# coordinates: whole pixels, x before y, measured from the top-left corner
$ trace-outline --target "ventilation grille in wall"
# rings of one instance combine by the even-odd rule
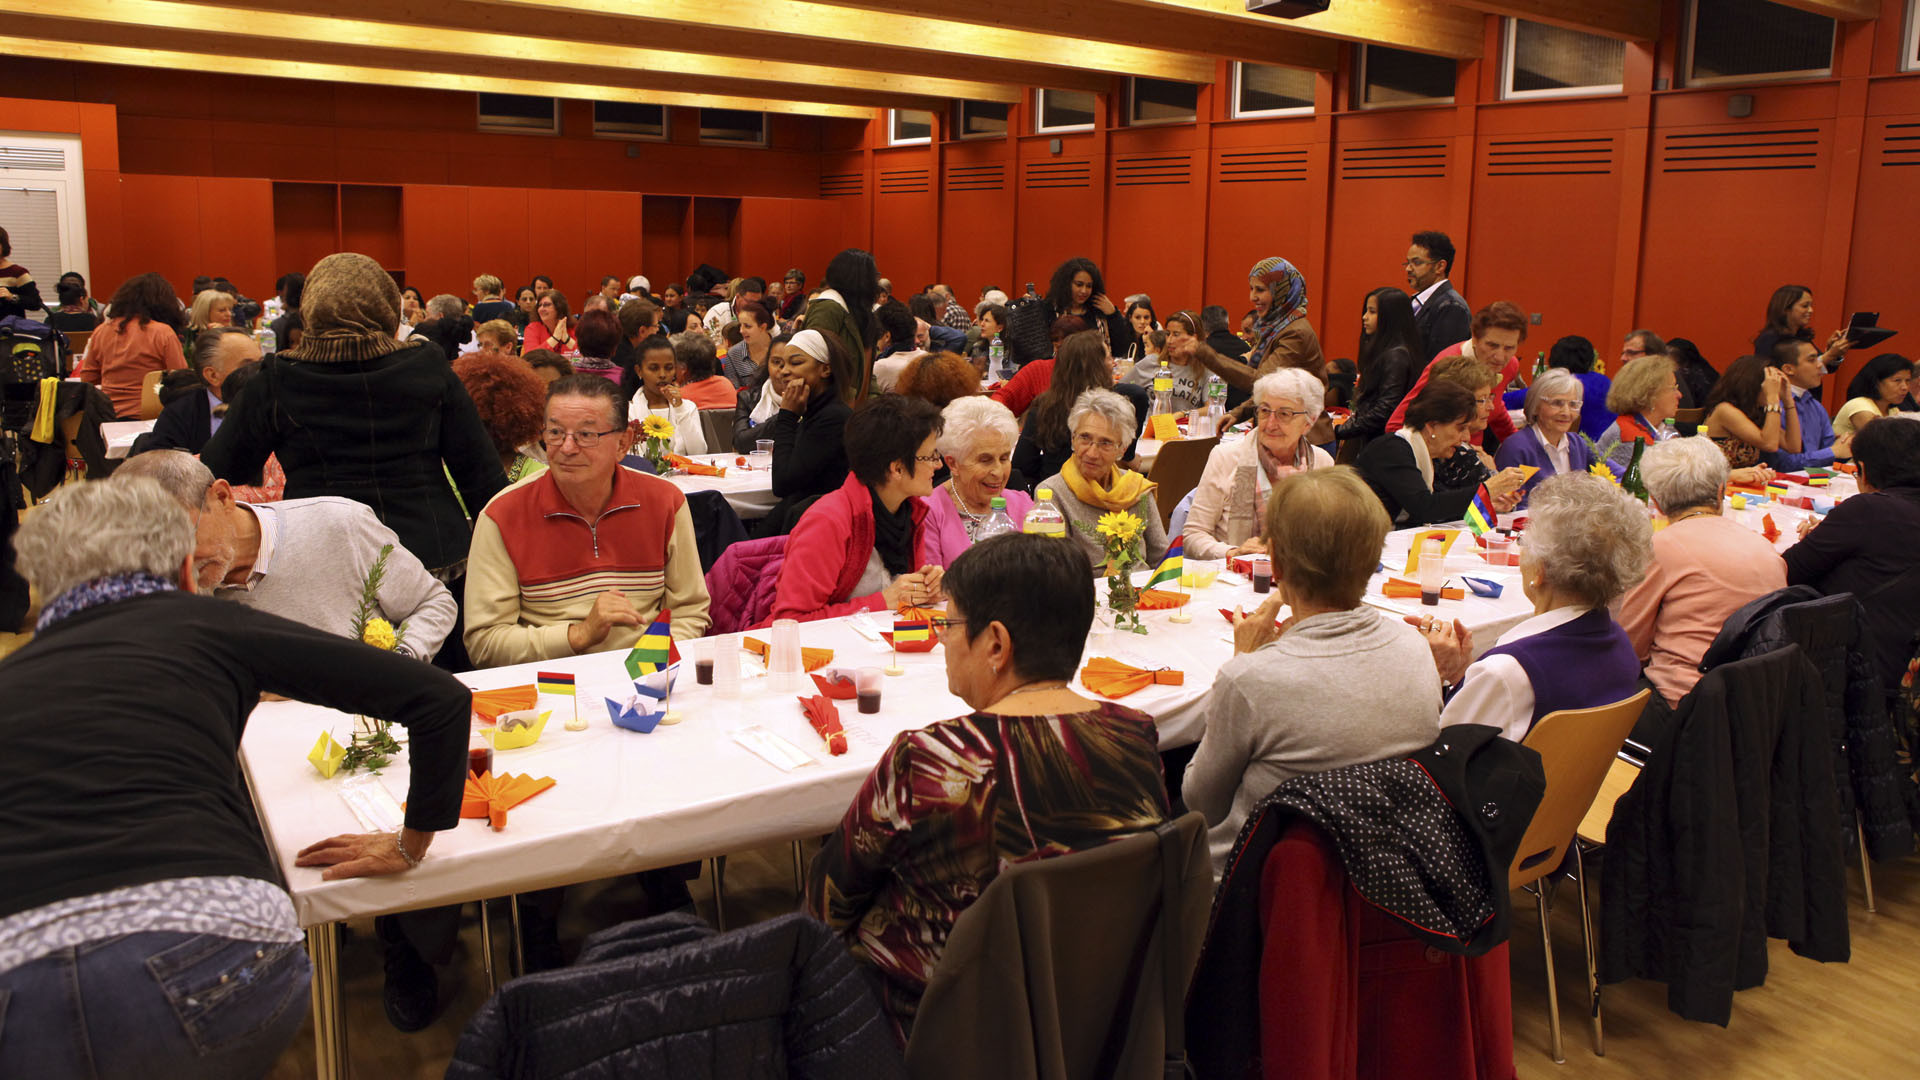
[[[821,174],[819,182],[819,195],[823,197],[846,196],[856,196],[864,193],[864,174],[859,172]]]
[[[903,169],[883,169],[878,172],[878,191],[882,194],[923,193],[931,191],[931,181],[930,170],[925,168],[907,168]]]
[[[1190,153],[1157,155],[1121,158],[1116,160],[1114,175],[1115,186],[1148,186],[1187,185],[1191,184],[1192,160]]]
[[[1888,124],[1882,138],[1878,163],[1883,166],[1920,166],[1920,122]]]
[[[1448,144],[1441,142],[1342,148],[1339,161],[1339,178],[1343,180],[1423,178],[1442,178],[1446,176],[1449,153]]]
[[[64,149],[57,147],[33,147],[0,145],[0,168],[11,169],[38,170],[59,172],[65,170]]]
[[[1049,159],[1024,163],[1023,189],[1032,190],[1054,188],[1087,188],[1091,186],[1091,160],[1066,161]]]
[[[1589,138],[1570,137],[1546,139],[1496,140],[1489,141],[1485,157],[1485,176],[1608,175],[1614,170],[1614,141],[1611,137]]]
[[[1252,151],[1220,151],[1217,155],[1215,177],[1222,183],[1251,183],[1303,181],[1307,178],[1308,149],[1303,147],[1296,149]]]
[[[951,191],[1002,191],[1005,185],[1006,167],[1002,162],[977,164],[963,164],[949,163],[946,168],[945,188]]]
[[[1667,133],[1662,136],[1659,165],[1663,173],[1809,170],[1815,168],[1824,152],[1824,139],[1818,127],[1731,131],[1711,133]]]

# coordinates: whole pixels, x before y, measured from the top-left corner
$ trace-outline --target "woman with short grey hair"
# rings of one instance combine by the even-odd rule
[[[1119,512],[1131,514],[1143,522],[1141,549],[1145,564],[1151,566],[1163,556],[1168,542],[1155,498],[1155,485],[1139,473],[1122,467],[1120,461],[1136,432],[1133,406],[1112,390],[1092,389],[1080,393],[1067,413],[1072,453],[1061,470],[1038,485],[1049,491],[1066,520],[1070,537],[1080,545],[1095,570],[1105,572],[1106,556],[1101,535],[1095,529],[1103,514]]]
[[[1723,498],[1731,475],[1726,457],[1709,439],[1697,436],[1669,439],[1646,449],[1640,472],[1653,501],[1668,519],[1668,526],[1653,536],[1651,564],[1645,579],[1628,592],[1620,605],[1619,618],[1645,668],[1646,683],[1657,690],[1665,706],[1675,706],[1699,679],[1698,664],[1727,619],[1748,602],[1787,585],[1785,563],[1761,535],[1722,514]]]
[[[1609,614],[1608,606],[1645,576],[1652,531],[1643,507],[1611,482],[1582,471],[1552,477],[1536,489],[1520,565],[1521,584],[1535,611],[1465,670],[1441,718],[1442,726],[1468,722],[1496,727],[1518,742],[1542,716],[1554,711],[1598,707],[1634,694],[1641,668],[1627,635]],[[1460,627],[1424,616],[1414,619],[1432,643],[1443,679],[1452,683],[1457,669],[1472,652],[1471,634]]]
[[[987,397],[972,396],[954,399],[942,409],[943,425],[935,446],[950,476],[922,501],[928,509],[922,562],[944,568],[979,540],[994,533],[993,518],[997,508],[1007,514],[1007,522],[1017,531],[1033,504],[1030,496],[1010,484],[1013,450],[1020,431],[1008,407]],[[1003,508],[992,505],[996,498],[1004,502]]]
[[[1553,475],[1588,471],[1594,460],[1592,449],[1579,429],[1584,397],[1584,386],[1574,374],[1558,367],[1541,371],[1527,391],[1524,408],[1527,426],[1500,444],[1495,456],[1496,467],[1532,467],[1538,470],[1523,487],[1520,507],[1524,507],[1533,489]]]
[[[1325,388],[1308,370],[1284,367],[1256,379],[1250,397],[1256,405],[1256,428],[1248,437],[1214,447],[1194,492],[1191,509],[1183,528],[1184,549],[1188,558],[1212,560],[1268,551],[1267,541],[1261,534],[1267,501],[1275,485],[1290,475],[1333,465],[1333,459],[1325,450],[1310,443],[1308,433],[1321,414]]]

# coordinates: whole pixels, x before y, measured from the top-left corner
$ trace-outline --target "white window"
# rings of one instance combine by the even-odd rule
[[[1199,86],[1192,83],[1137,77],[1128,80],[1128,126],[1146,126],[1177,123],[1191,123],[1196,121]]]
[[[1688,8],[1689,20],[1684,67],[1687,85],[1697,85],[1823,77],[1831,74],[1835,35],[1835,20],[1762,0],[1692,0]]]
[[[1317,77],[1315,72],[1308,70],[1236,61],[1233,66],[1233,102],[1232,115],[1236,118],[1268,117],[1309,114],[1313,111]]]
[[[1905,44],[1902,64],[1903,70],[1920,70],[1920,0],[1911,0],[1907,18]]]
[[[595,136],[636,140],[666,141],[668,137],[668,111],[665,106],[635,103],[595,101],[593,105],[593,132]]]
[[[89,277],[84,176],[79,136],[0,132],[0,224],[7,229],[12,250],[10,261],[28,269],[33,275],[45,307],[56,307],[58,278],[69,270]],[[104,287],[109,294],[118,283],[89,282],[89,293]]]
[[[959,139],[998,138],[1008,135],[1010,107],[1007,103],[972,100],[961,100],[956,102],[954,132]]]
[[[559,104],[555,98],[501,93],[478,92],[477,96],[478,112],[478,129],[483,132],[525,134],[560,134]]]
[[[1369,108],[1451,103],[1454,99],[1456,63],[1450,58],[1374,45],[1363,45],[1359,47],[1359,106]]]
[[[1625,44],[1621,40],[1531,21],[1508,18],[1504,28],[1503,98],[1518,99],[1620,93],[1623,88]]]
[[[741,110],[702,108],[700,112],[700,139],[701,143],[762,147],[767,145],[765,113]]]
[[[1067,132],[1092,130],[1095,126],[1098,112],[1097,96],[1093,92],[1040,89],[1036,91],[1036,118],[1035,131],[1039,133]]]
[[[921,110],[888,109],[889,136],[888,145],[893,146],[929,144],[932,140],[933,117],[932,112]]]

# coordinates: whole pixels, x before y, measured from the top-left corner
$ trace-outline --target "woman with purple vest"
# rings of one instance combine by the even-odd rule
[[[1652,531],[1644,508],[1613,484],[1589,473],[1575,472],[1552,477],[1534,489],[1520,568],[1523,587],[1535,614],[1500,637],[1499,642],[1468,668],[1442,713],[1441,726],[1469,723],[1498,727],[1513,741],[1522,741],[1533,724],[1552,711],[1595,707],[1620,701],[1636,692],[1641,666],[1630,638],[1609,614],[1609,606],[1643,578],[1650,558]],[[1457,626],[1423,626],[1438,656],[1458,632]]]

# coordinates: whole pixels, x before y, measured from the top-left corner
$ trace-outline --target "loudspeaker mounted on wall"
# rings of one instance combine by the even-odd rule
[[[1727,111],[1730,118],[1745,118],[1751,116],[1753,111],[1754,97],[1749,94],[1736,94],[1729,97],[1727,103]]]
[[[1063,151],[1063,140],[1056,137],[1049,140],[1049,150],[1052,155],[1060,155]]]

